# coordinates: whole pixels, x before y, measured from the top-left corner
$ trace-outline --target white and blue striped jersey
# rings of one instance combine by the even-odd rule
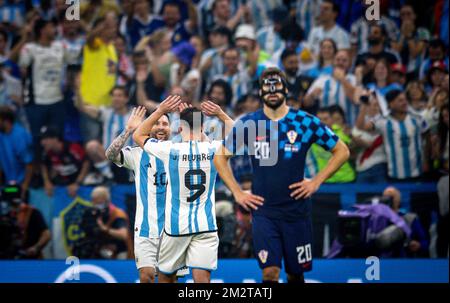
[[[276,53],[277,51],[284,50],[285,46],[285,44],[280,35],[276,32],[275,31],[273,26],[268,26],[261,28],[257,33],[257,41],[263,50],[272,55]]]
[[[117,137],[125,130],[125,126],[128,119],[131,114],[131,109],[125,115],[121,115],[115,112],[113,108],[101,107],[99,117],[98,119],[102,122],[103,126],[103,135],[102,142],[105,150],[110,146],[113,140]],[[131,136],[126,144],[131,146],[134,145]]]
[[[155,142],[150,140],[144,145],[144,150],[151,155],[155,156],[163,161],[167,175],[167,181],[165,221],[165,232],[170,235],[179,236],[213,231],[217,231],[217,226],[215,214],[215,184],[217,173],[213,163],[213,159],[216,151],[221,145],[221,141],[205,142],[192,141],[179,143],[174,143],[170,141],[160,142]]]
[[[309,89],[307,94],[312,93],[316,88],[320,88],[322,91],[320,98],[319,107],[326,107],[334,105],[338,105],[344,110],[346,117],[346,121],[348,124],[353,126],[357,118],[358,112],[358,107],[346,96],[343,85],[332,76],[333,75],[324,74],[315,80]],[[355,86],[356,84],[356,80],[355,76],[351,74],[347,74],[346,78],[348,82]]]
[[[223,79],[231,86],[233,94],[232,103],[231,101],[230,107],[233,108],[241,97],[251,92],[251,87],[250,89],[252,79],[248,72],[248,68],[240,68],[236,74],[229,76],[224,74],[214,77],[213,80],[214,81],[218,79]]]
[[[283,6],[283,0],[251,0],[246,2],[250,9],[252,17],[252,22],[255,28],[261,28],[265,26],[270,25],[272,22],[270,16],[270,12],[277,7]]]
[[[380,116],[373,121],[375,128],[382,133],[387,158],[388,166],[388,176],[395,179],[403,179],[419,177],[422,173],[422,161],[423,157],[422,142],[422,135],[428,128],[426,121],[408,114],[405,120],[401,121],[395,119],[391,116],[385,118]]]
[[[318,23],[318,17],[320,13],[320,7],[322,0],[298,0],[292,2],[291,7],[295,9],[295,13],[296,19],[305,33],[306,37],[308,37],[311,31]]]
[[[350,36],[348,32],[337,24],[334,27],[326,31],[323,26],[318,26],[313,28],[310,33],[308,37],[307,44],[308,42],[308,48],[314,53],[312,54],[318,55],[320,51],[320,46],[321,42],[325,39],[332,39],[336,43],[338,50],[346,49],[350,49],[351,46],[350,41]]]
[[[356,45],[358,50],[364,52],[368,51],[369,46],[368,39],[370,32],[370,24],[364,16],[355,21],[351,26],[350,30],[351,34],[350,40],[351,44]],[[393,21],[385,16],[381,16],[381,20],[376,23],[384,26],[388,35],[389,39],[393,41],[397,41],[399,33],[399,29]]]
[[[115,163],[120,167],[124,167],[133,171],[135,177],[136,197],[136,211],[134,227],[136,236],[150,238],[159,238],[164,228],[165,204],[166,187],[167,183],[164,165],[161,160],[145,152],[139,147],[133,147],[127,146],[121,150],[121,159],[120,163]]]
[[[200,61],[200,66],[204,65],[207,60],[211,59],[212,62],[210,67],[204,72],[203,77],[204,80],[206,84],[206,87],[209,88],[213,78],[218,75],[223,74],[225,69],[222,57],[220,53],[221,49],[210,48],[205,51],[202,55]]]

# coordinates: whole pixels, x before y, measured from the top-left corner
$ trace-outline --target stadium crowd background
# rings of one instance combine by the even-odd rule
[[[263,107],[258,95],[258,77],[266,67],[277,66],[286,73],[289,91],[288,104],[315,114],[336,132],[352,151],[352,159],[326,183],[354,185],[412,183],[441,182],[442,195],[448,195],[448,160],[449,138],[448,118],[449,72],[448,0],[410,1],[381,0],[381,20],[371,22],[366,19],[364,1],[354,0],[327,1],[300,0],[294,1],[272,0],[101,0],[81,1],[80,20],[68,20],[65,0],[0,0],[0,185],[19,184],[25,201],[27,190],[43,188],[48,196],[52,196],[56,187],[66,187],[72,197],[83,186],[130,184],[134,178],[128,171],[116,167],[105,158],[104,151],[123,129],[132,107],[142,105],[152,112],[168,94],[180,94],[186,102],[196,105],[206,98],[215,102],[234,119]],[[251,257],[251,216],[227,201],[232,201],[226,188],[217,185],[217,211],[222,229],[220,257]],[[398,126],[403,133],[401,142],[394,142],[388,133],[368,132],[356,127],[364,89],[375,91],[379,103],[370,102],[370,116],[387,115],[389,104],[397,99],[400,91],[406,94],[411,121],[421,121],[419,127],[415,122]],[[251,189],[251,169],[248,159],[242,156],[232,159],[232,168],[244,189]],[[315,145],[308,156],[307,175],[312,177],[331,156]],[[414,256],[429,256],[428,248],[431,236],[425,228],[418,226],[420,238],[413,246]],[[211,138],[220,138],[218,118],[208,117],[204,129]],[[418,139],[422,134],[411,155],[400,154],[401,146]],[[448,199],[439,209],[438,219],[448,225]],[[401,198],[392,187],[385,193],[395,200]],[[34,219],[42,230],[46,228],[42,220]],[[448,255],[448,235],[446,249],[440,256]]]

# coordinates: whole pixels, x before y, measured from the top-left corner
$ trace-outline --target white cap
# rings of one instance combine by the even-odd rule
[[[249,24],[242,24],[238,26],[238,27],[235,34],[235,39],[244,38],[246,38],[252,40],[256,40],[256,35],[255,30],[253,26]]]

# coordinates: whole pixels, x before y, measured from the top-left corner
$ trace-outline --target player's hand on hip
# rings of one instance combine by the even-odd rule
[[[308,198],[312,196],[319,189],[320,185],[316,181],[309,179],[304,179],[303,181],[291,184],[289,187],[289,189],[293,190],[290,195],[292,197],[296,200]]]
[[[144,119],[146,112],[146,111],[145,107],[141,106],[140,106],[136,108],[133,108],[132,112],[128,120],[126,125],[126,129],[130,131],[133,131],[137,129]]]
[[[181,103],[181,97],[177,95],[170,95],[170,96],[165,99],[165,100],[161,102],[158,108],[158,110],[164,113],[169,113],[178,110],[179,106]]]
[[[257,210],[259,206],[263,205],[264,200],[265,199],[261,197],[248,192],[240,191],[234,195],[236,202],[245,209],[245,210],[250,211],[250,209]]]

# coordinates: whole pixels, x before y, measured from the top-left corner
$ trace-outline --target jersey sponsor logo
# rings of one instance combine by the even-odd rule
[[[258,256],[261,262],[264,264],[267,262],[268,255],[268,251],[266,250],[261,250],[260,252],[259,250]]]
[[[296,131],[292,130],[291,130],[287,132],[287,137],[290,143],[292,144],[296,141],[298,134]]]

